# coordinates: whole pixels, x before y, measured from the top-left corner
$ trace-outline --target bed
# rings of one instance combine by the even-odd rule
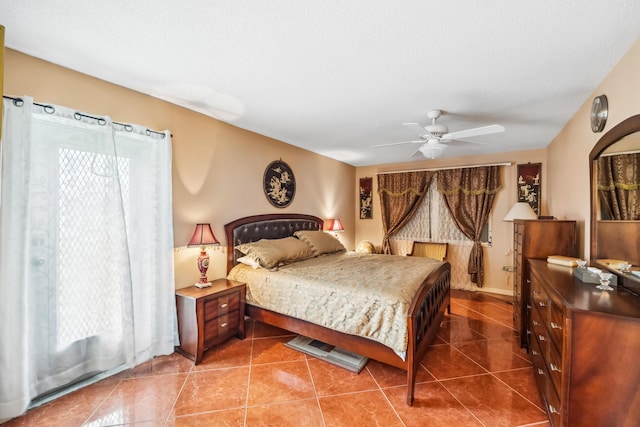
[[[406,342],[406,351],[400,352],[376,339],[345,332],[291,315],[281,313],[279,307],[266,307],[254,302],[250,296],[247,297],[245,314],[251,318],[367,357],[407,371],[407,390],[406,401],[408,405],[413,405],[416,374],[421,360],[438,332],[445,310],[450,309],[450,264],[446,262],[437,262],[433,265],[428,267],[430,271],[425,277],[419,276],[417,286],[412,287],[406,306],[398,315],[404,319]],[[303,214],[266,214],[240,218],[225,225],[225,230],[227,245],[227,273],[235,274],[239,269],[248,267],[243,265],[233,269],[244,254],[235,249],[239,246],[264,239],[282,239],[301,234],[295,232],[306,231],[318,232],[322,230],[323,220],[315,216]],[[411,262],[423,262],[414,257],[398,257],[386,255],[377,255],[344,253],[326,256],[327,262],[334,258],[339,259],[345,264],[344,258],[373,256],[384,257],[385,262],[390,262],[394,259],[405,263],[411,258],[415,258]],[[333,274],[325,276],[326,284],[333,287],[333,294],[339,287],[337,283],[331,283]],[[325,260],[310,259],[301,261],[300,264],[316,264]],[[251,293],[251,284],[247,283],[249,296]],[[328,271],[335,271],[332,267],[327,266]],[[282,271],[286,271],[290,267],[286,266]],[[394,283],[390,288],[399,286]],[[260,274],[272,274],[266,272]]]

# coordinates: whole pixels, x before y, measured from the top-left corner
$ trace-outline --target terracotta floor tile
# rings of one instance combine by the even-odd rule
[[[170,418],[164,426],[165,427],[206,427],[210,426],[223,427],[240,427],[244,426],[245,416],[245,408],[239,409],[225,410]]]
[[[439,380],[458,377],[488,373],[485,369],[466,356],[452,345],[447,344],[445,345],[431,346],[421,363],[435,378]]]
[[[262,338],[253,340],[252,360],[251,361],[252,365],[278,362],[291,361],[298,361],[305,360],[306,357],[304,353],[285,346],[286,342],[290,341],[293,337],[290,336],[286,337]]]
[[[319,401],[326,425],[334,427],[343,426],[347,427],[360,426],[383,426],[387,427],[398,426],[402,426],[402,423],[385,397],[379,389],[375,391],[363,392],[344,395],[319,398]]]
[[[484,424],[488,426],[518,426],[547,420],[546,414],[530,402],[490,374],[442,381],[441,384]]]
[[[171,355],[153,358],[146,362],[131,369],[126,375],[128,378],[146,376],[170,374],[187,373],[191,370],[194,364],[193,361],[178,353],[172,353]]]
[[[440,332],[418,368],[414,407],[406,405],[406,371],[371,360],[359,375],[303,354],[283,345],[296,334],[245,318],[246,339],[234,338],[207,351],[199,366],[178,353],[155,358],[135,368],[120,373],[34,409],[1,427],[41,426],[90,427],[135,423],[136,427],[185,426],[343,426],[393,425],[417,426],[549,426],[537,392],[530,356],[519,345],[520,340],[512,324],[513,307],[505,302],[508,298],[494,298],[488,294],[452,290],[451,313],[445,315]]]
[[[271,427],[275,426],[284,427],[321,427],[324,425],[322,415],[316,398],[304,400],[274,404],[249,407],[247,410],[246,425],[248,427],[258,426]]]
[[[316,397],[306,361],[302,361],[298,361],[257,365],[251,367],[248,403],[249,406],[261,405],[296,400],[301,400]]]
[[[486,338],[471,328],[466,321],[458,320],[454,320],[448,321],[442,323],[436,336],[448,343],[463,342],[481,340],[487,339]]]
[[[512,343],[504,340],[492,340],[468,342],[464,343],[454,343],[453,345],[474,361],[486,369],[491,372],[530,367],[531,363],[512,351]]]
[[[417,384],[415,389],[414,402],[412,406],[406,405],[406,397],[402,388],[386,388],[384,392],[407,427],[416,426],[442,427],[461,426],[482,426],[478,419],[447,391],[443,386],[436,382]]]
[[[200,371],[210,369],[247,366],[251,363],[251,357],[252,339],[247,339],[241,340],[237,338],[233,338],[226,342],[214,347],[206,351],[201,362],[197,365],[192,366],[193,371]]]
[[[407,386],[407,374],[404,370],[380,363],[371,359],[365,368],[372,376],[376,380],[380,387]],[[432,381],[436,379],[421,366],[417,374],[416,383]]]
[[[536,384],[532,367],[526,368],[493,373],[493,375],[515,390],[528,400],[539,408],[543,408],[539,393]]]
[[[92,426],[121,424],[154,421],[165,421],[170,414],[174,402],[185,382],[186,374],[170,374],[128,379],[121,382],[98,408],[88,421]]]
[[[378,389],[378,386],[367,369],[363,369],[358,375],[345,369],[326,362],[309,357],[308,362],[316,392],[319,397],[324,396]]]
[[[242,407],[246,406],[246,400],[249,372],[249,367],[230,368],[193,372],[187,377],[183,388],[175,404],[174,415],[177,416],[210,411]]]

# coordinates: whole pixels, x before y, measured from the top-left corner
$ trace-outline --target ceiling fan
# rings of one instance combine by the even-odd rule
[[[467,138],[475,136],[485,135],[504,132],[504,127],[496,124],[453,132],[449,132],[447,126],[435,122],[442,114],[442,110],[431,110],[427,112],[427,116],[431,121],[431,125],[424,127],[417,123],[403,123],[404,126],[415,130],[418,134],[419,139],[417,140],[375,145],[371,148],[408,144],[422,144],[412,155],[413,157],[417,152],[421,152],[426,158],[435,159],[453,142],[472,143],[480,144],[479,142],[467,141],[463,141],[458,138]]]

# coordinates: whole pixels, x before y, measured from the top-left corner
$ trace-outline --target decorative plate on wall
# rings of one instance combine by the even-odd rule
[[[290,166],[281,160],[271,162],[264,172],[263,186],[266,197],[273,206],[280,208],[284,208],[291,204],[295,194],[295,178]]]

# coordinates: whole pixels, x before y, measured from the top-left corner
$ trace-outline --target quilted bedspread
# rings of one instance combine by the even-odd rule
[[[443,263],[429,258],[343,252],[309,259],[282,266],[276,272],[260,268],[256,269],[242,264],[235,266],[229,273],[228,278],[247,283],[247,302],[283,314],[301,319],[349,334],[362,336],[384,344],[401,355],[406,353],[408,341],[407,313],[414,295],[426,277]]]

